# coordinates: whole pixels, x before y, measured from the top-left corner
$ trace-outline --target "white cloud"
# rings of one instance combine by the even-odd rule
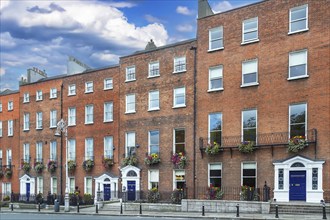
[[[10,4],[10,1],[8,0],[1,0],[0,5],[0,11],[6,7]]]
[[[189,32],[193,31],[193,26],[189,24],[184,24],[183,25],[179,25],[175,28],[179,31],[182,32]]]
[[[119,56],[114,54],[112,54],[108,51],[104,51],[102,52],[94,53],[90,56],[93,58],[100,59],[98,60],[106,61],[111,63],[115,63],[119,61]]]
[[[220,2],[212,6],[212,9],[214,13],[218,13],[230,10],[234,8],[232,4],[228,1],[224,1]]]
[[[9,32],[4,32],[6,33],[1,33],[0,36],[0,45],[5,48],[14,47],[16,46],[15,40],[12,37]]]
[[[185,6],[179,6],[176,8],[176,12],[179,14],[188,15],[192,15],[193,13],[194,12],[190,10]]]
[[[6,73],[5,68],[1,67],[0,68],[0,77],[5,75]]]
[[[145,14],[147,15],[144,15],[144,17],[148,22],[153,23],[164,23],[164,22],[160,20],[160,19],[149,14]]]

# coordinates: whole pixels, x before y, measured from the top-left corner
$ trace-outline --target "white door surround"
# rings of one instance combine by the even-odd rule
[[[122,178],[122,190],[125,191],[127,190],[127,181],[136,181],[136,191],[139,191],[140,189],[140,170],[139,168],[134,166],[129,165],[120,169]]]
[[[98,177],[96,177],[94,178],[95,182],[95,202],[97,199],[97,191],[99,190],[102,192],[104,192],[104,184],[110,184],[111,191],[117,193],[113,193],[111,199],[117,199],[118,197],[118,182],[119,178],[113,175],[106,173],[105,173]],[[100,194],[103,195],[103,193]],[[102,198],[101,198],[102,200],[104,199]]]
[[[25,195],[26,193],[26,183],[30,183],[30,195],[34,195],[35,193],[35,178],[33,177],[28,176],[30,175],[24,174],[23,176],[19,178],[20,182],[20,193],[21,195]]]

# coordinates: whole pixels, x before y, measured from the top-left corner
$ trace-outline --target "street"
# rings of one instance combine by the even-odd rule
[[[57,219],[66,220],[91,220],[89,219],[98,220],[103,220],[107,219],[116,220],[130,220],[134,219],[147,220],[158,219],[167,220],[184,219],[182,218],[176,218],[158,217],[154,217],[126,216],[108,216],[86,215],[76,215],[72,214],[68,215],[64,214],[44,214],[22,213],[0,213],[0,220],[59,220]]]

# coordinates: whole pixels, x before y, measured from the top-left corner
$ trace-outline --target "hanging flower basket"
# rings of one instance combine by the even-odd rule
[[[114,162],[112,158],[104,158],[103,160],[103,164],[105,168],[109,168],[113,166],[112,165],[114,164]]]
[[[238,150],[242,153],[251,153],[255,150],[255,146],[253,145],[256,144],[252,141],[243,141],[242,143],[238,145]]]
[[[207,146],[205,149],[205,153],[208,155],[215,155],[221,153],[219,152],[224,150],[223,149],[218,143],[214,142],[213,145],[209,144]]]
[[[27,162],[23,162],[22,166],[20,167],[25,171],[23,172],[28,173],[30,171],[31,167],[29,163]]]
[[[153,153],[149,155],[144,159],[145,164],[148,165],[152,165],[157,164],[161,162],[159,155],[157,153]]]
[[[136,157],[134,156],[129,156],[125,158],[124,158],[122,162],[122,165],[125,166],[129,165],[134,166],[136,166],[138,163],[138,161]]]
[[[88,172],[92,170],[94,166],[94,161],[90,159],[88,159],[83,162],[83,168],[86,169],[84,170]]]
[[[175,167],[176,168],[180,169],[184,169],[187,163],[187,159],[183,152],[178,152],[180,153],[176,153],[172,155],[171,160],[173,164]]]
[[[69,172],[73,172],[75,170],[76,166],[76,162],[72,160],[69,160],[67,164],[68,166],[68,170]]]
[[[42,172],[45,167],[43,163],[41,162],[37,162],[34,164],[34,168],[37,173],[42,173]]]
[[[4,174],[6,177],[7,178],[11,178],[12,176],[12,169],[11,169],[7,167],[5,170]]]
[[[47,165],[47,167],[48,171],[52,173],[56,171],[57,166],[57,162],[53,160],[50,160]]]
[[[302,150],[306,147],[308,146],[308,145],[307,141],[304,136],[295,136],[289,140],[288,145],[288,152],[296,153]]]

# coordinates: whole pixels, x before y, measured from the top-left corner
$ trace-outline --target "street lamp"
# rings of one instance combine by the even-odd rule
[[[62,118],[57,124],[57,128],[55,134],[55,136],[61,136],[61,135],[63,132],[65,136],[66,150],[66,159],[65,163],[66,171],[66,180],[65,197],[65,212],[69,212],[70,211],[69,206],[69,196],[68,179],[68,150],[67,133],[67,127],[68,127],[66,123]]]

